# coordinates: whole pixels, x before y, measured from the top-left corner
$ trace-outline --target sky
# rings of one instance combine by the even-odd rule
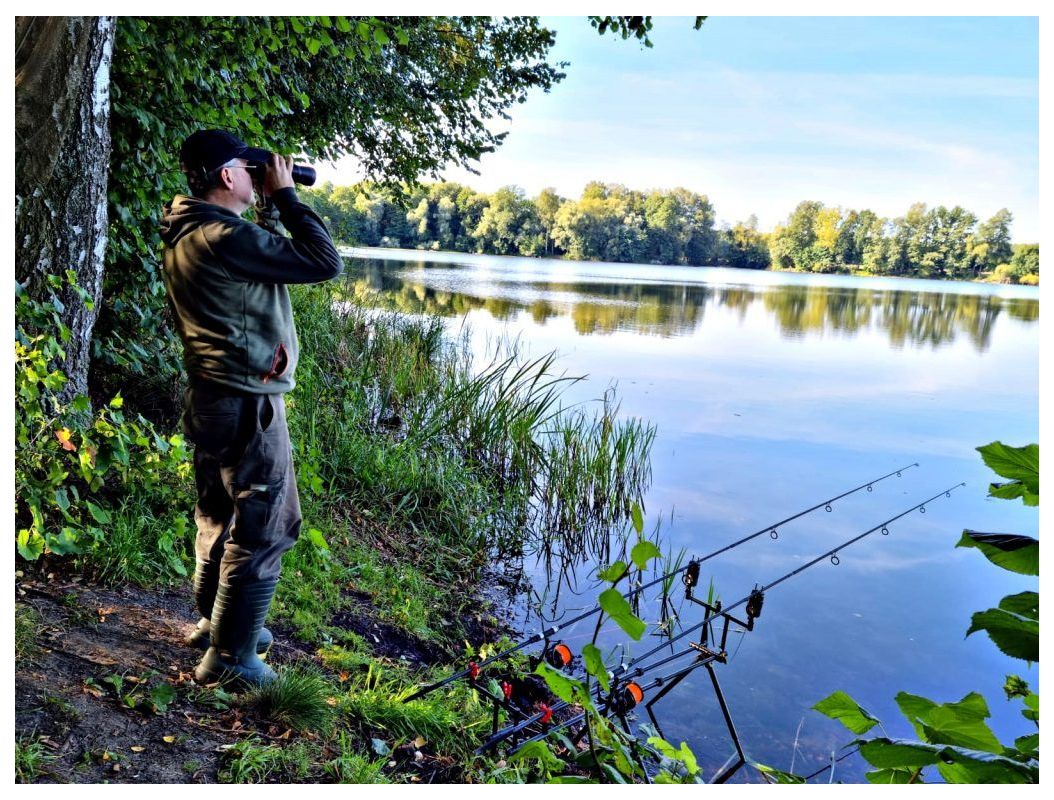
[[[710,17],[697,32],[690,18],[655,17],[651,49],[609,35],[601,38],[583,17],[542,17],[557,34],[551,61],[568,61],[567,77],[547,94],[539,91],[511,110],[512,121],[491,128],[510,131],[503,147],[481,159],[478,176],[460,169],[448,169],[443,177],[489,192],[503,185],[520,185],[531,197],[548,185],[575,199],[589,180],[619,183],[638,190],[681,186],[709,196],[719,221],[734,223],[756,213],[762,230],[770,230],[806,198],[845,208],[869,208],[884,216],[901,216],[913,202],[964,207],[984,219],[1004,207],[1012,211],[1014,241],[1039,241],[1038,153],[1038,23],[1036,17]],[[320,166],[320,179],[346,185],[361,179],[352,160]]]

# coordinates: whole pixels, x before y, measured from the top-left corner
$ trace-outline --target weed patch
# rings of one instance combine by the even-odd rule
[[[38,650],[37,637],[42,620],[39,613],[27,604],[15,603],[15,653],[16,663],[31,659]]]
[[[277,724],[301,731],[325,732],[329,730],[334,714],[332,698],[336,692],[316,668],[306,663],[299,663],[280,669],[276,680],[251,692],[245,699],[246,704],[253,706],[261,716]]]
[[[49,766],[57,759],[37,737],[31,736],[15,740],[15,777],[16,783],[31,783],[47,773]]]

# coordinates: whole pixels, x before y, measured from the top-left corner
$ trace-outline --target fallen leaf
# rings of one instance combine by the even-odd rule
[[[175,742],[176,737],[173,735],[166,735],[162,736],[162,740],[166,743],[171,744]]]
[[[277,738],[281,739],[285,739],[287,740],[290,738],[292,731],[291,729],[287,729],[284,733],[277,737]]]
[[[420,762],[424,759],[424,755],[420,750],[416,750],[414,754],[414,758],[415,762]]]
[[[412,742],[415,748],[421,748],[427,743],[426,739],[422,736],[418,735]]]
[[[137,746],[132,746],[131,745],[130,750],[137,753],[143,752],[146,748],[144,746],[136,745]]]

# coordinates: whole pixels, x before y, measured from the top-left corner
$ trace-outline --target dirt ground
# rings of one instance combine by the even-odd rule
[[[15,733],[21,741],[36,736],[54,759],[35,782],[110,783],[213,783],[221,769],[224,749],[248,736],[285,741],[297,735],[254,717],[251,711],[217,702],[215,694],[194,684],[190,673],[201,654],[181,643],[196,621],[187,591],[149,591],[137,588],[106,589],[82,584],[76,577],[27,576],[16,579],[16,603],[36,626],[35,648],[16,662]],[[375,644],[375,655],[425,664],[447,659],[452,655],[371,619],[368,607],[346,615],[342,622]],[[275,666],[314,655],[315,647],[298,640],[280,625],[270,625],[276,637],[268,662]]]

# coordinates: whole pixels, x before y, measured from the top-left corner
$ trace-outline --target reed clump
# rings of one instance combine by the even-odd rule
[[[624,525],[634,504],[640,504],[651,479],[649,454],[656,430],[637,419],[620,420],[613,391],[607,392],[599,409],[566,408],[561,401],[563,390],[580,379],[558,372],[554,353],[527,360],[515,345],[507,345],[484,366],[474,365],[466,334],[449,336],[440,319],[372,311],[347,303],[334,303],[328,291],[309,289],[297,295],[303,354],[295,414],[295,440],[317,466],[320,483],[401,525],[432,537],[445,546],[483,548],[499,554],[517,554],[533,548],[603,556],[609,532]]]

